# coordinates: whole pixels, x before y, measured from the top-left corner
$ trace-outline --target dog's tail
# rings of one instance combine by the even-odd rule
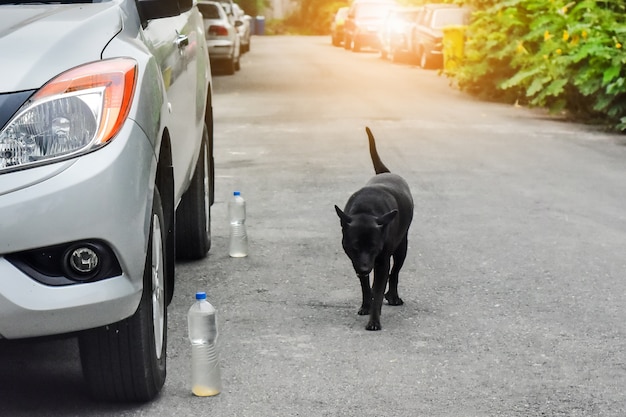
[[[376,149],[375,140],[373,135],[369,127],[365,127],[368,136],[370,153],[376,174],[386,173],[391,171],[384,165],[379,156]]]

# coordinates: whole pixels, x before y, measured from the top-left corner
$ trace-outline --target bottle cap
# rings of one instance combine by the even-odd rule
[[[240,191],[234,191],[233,195],[236,196],[240,196]]]
[[[197,301],[198,300],[202,300],[206,299],[206,292],[197,292],[195,297]]]

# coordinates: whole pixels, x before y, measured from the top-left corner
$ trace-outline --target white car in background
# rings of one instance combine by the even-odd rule
[[[240,20],[243,23],[237,27],[240,36],[241,44],[241,52],[244,53],[248,52],[250,50],[251,38],[252,33],[251,16],[246,15],[244,11],[238,4],[234,3],[233,7],[234,17],[236,20]]]
[[[240,20],[230,18],[221,2],[201,0],[197,4],[199,10],[202,15],[204,23],[205,37],[209,52],[209,57],[213,68],[222,67],[227,74],[231,75],[240,69],[241,41],[237,28],[243,24]]]

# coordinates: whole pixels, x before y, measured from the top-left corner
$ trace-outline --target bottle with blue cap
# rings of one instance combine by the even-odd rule
[[[234,191],[232,199],[229,202],[228,207],[230,222],[230,232],[229,255],[232,257],[245,257],[248,253],[248,241],[245,220],[246,222],[246,202],[239,191]]]
[[[188,325],[189,339],[191,343],[191,377],[192,393],[197,396],[213,396],[219,394],[222,389],[221,376],[217,344],[218,333],[217,320],[217,311],[213,305],[208,301],[205,292],[197,292],[195,297],[196,301],[190,308],[188,312]]]

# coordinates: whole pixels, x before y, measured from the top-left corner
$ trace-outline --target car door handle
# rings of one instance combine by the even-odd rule
[[[179,34],[178,33],[175,42],[178,48],[182,50],[183,49],[189,45],[189,40],[188,36]]]

